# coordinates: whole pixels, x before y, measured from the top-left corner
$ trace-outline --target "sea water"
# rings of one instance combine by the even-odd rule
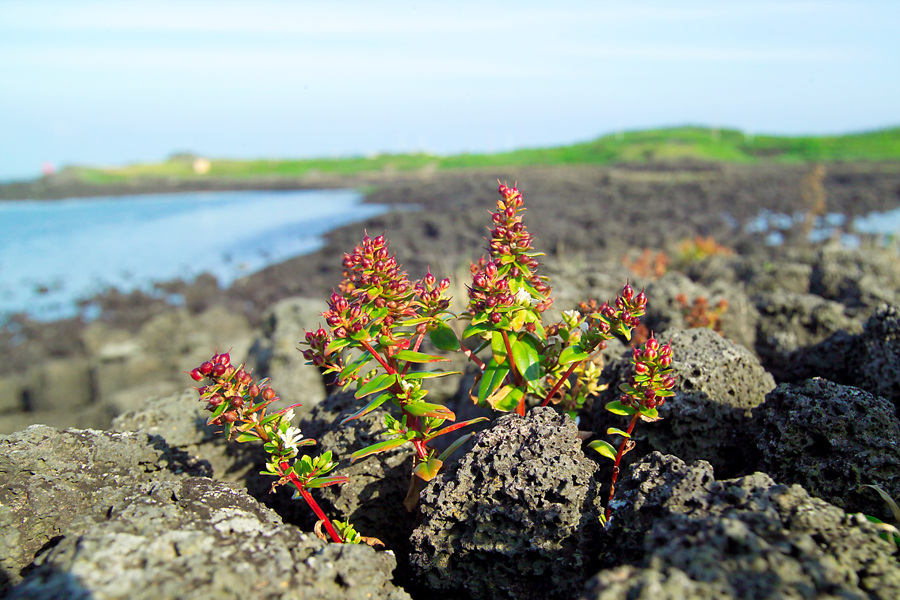
[[[14,313],[23,312],[40,321],[78,316],[79,302],[112,287],[126,293],[136,290],[152,292],[154,283],[176,279],[191,280],[203,272],[214,275],[222,287],[242,276],[321,247],[323,235],[334,228],[384,212],[388,207],[361,203],[361,194],[352,190],[318,190],[310,191],[258,191],[185,193],[41,201],[0,202],[0,324]]]

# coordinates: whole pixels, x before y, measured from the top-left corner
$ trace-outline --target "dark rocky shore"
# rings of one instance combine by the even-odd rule
[[[739,166],[681,164],[616,168],[560,167],[385,175],[292,184],[314,187],[353,186],[367,190],[367,201],[393,204],[399,209],[331,233],[321,251],[263,270],[222,291],[211,278],[164,284],[187,299],[179,309],[147,296],[105,294],[99,321],[40,324],[17,318],[0,335],[0,466],[0,589],[14,598],[302,598],[467,598],[652,599],[899,598],[900,555],[861,514],[893,522],[893,514],[867,483],[900,498],[900,253],[884,240],[862,236],[859,248],[844,247],[837,236],[813,243],[806,237],[816,214],[839,213],[851,217],[900,208],[900,167],[896,164],[829,164],[818,203],[810,203],[808,166]],[[399,449],[346,466],[348,454],[381,435],[378,411],[339,428],[355,401],[343,394],[331,395],[295,349],[304,328],[317,326],[324,296],[340,279],[340,255],[358,242],[362,228],[385,234],[410,275],[450,275],[461,297],[469,260],[480,256],[497,178],[520,182],[528,209],[525,222],[546,254],[543,271],[552,278],[557,312],[589,298],[610,299],[628,278],[650,298],[645,324],[673,346],[677,395],[661,409],[662,421],[637,427],[636,448],[626,456],[610,527],[600,528],[598,517],[608,494],[610,466],[584,447],[575,422],[548,409],[494,419],[424,491],[416,515],[403,510],[411,454]],[[389,551],[326,544],[312,536],[308,510],[283,490],[269,495],[270,479],[259,476],[260,449],[227,444],[208,427],[184,372],[209,356],[218,345],[268,375],[285,400],[304,403],[301,430],[340,457],[350,484],[319,490],[326,511],[385,541]],[[610,344],[601,378],[611,386],[582,413],[579,428],[600,433],[620,424],[602,409],[628,371],[625,344]],[[694,329],[677,301],[679,296],[727,302],[718,330]],[[777,246],[746,226],[765,209],[795,217]],[[466,383],[444,378],[433,392],[465,419],[473,416]],[[706,235],[732,250],[697,260],[679,259],[679,244]],[[643,248],[666,252],[671,260],[662,276],[641,258]],[[91,191],[50,181],[41,193],[48,198]],[[0,197],[15,197],[22,189],[0,188]],[[167,185],[156,181],[138,191],[158,191]],[[258,188],[290,183],[244,182]]]

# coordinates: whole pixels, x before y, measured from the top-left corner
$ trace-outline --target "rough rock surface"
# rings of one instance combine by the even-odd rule
[[[900,309],[896,306],[882,306],[865,323],[862,334],[854,335],[841,330],[816,345],[799,350],[793,355],[789,369],[785,374],[785,379],[796,382],[815,377],[821,377],[843,384],[858,387],[889,400],[900,410]]]
[[[854,387],[840,385],[824,379],[813,379],[800,384],[781,384],[767,396],[766,402],[754,410],[754,417],[759,420],[757,444],[762,456],[759,468],[781,482],[801,485],[810,493],[850,512],[861,512],[892,522],[893,518],[887,506],[873,490],[859,487],[863,484],[878,484],[894,498],[900,498],[900,421],[895,415],[893,405],[884,399]]]
[[[211,597],[350,598],[408,598],[407,594],[390,583],[395,557],[363,546],[339,546],[326,543],[282,523],[276,514],[260,505],[237,486],[181,472],[186,467],[197,473],[197,465],[186,464],[160,439],[141,434],[123,434],[76,430],[59,431],[39,425],[3,439],[2,490],[3,567],[14,586],[10,598],[207,598]]]
[[[674,454],[687,460],[708,460],[722,477],[733,476],[752,468],[756,460],[751,429],[751,409],[763,402],[766,394],[775,387],[775,382],[749,350],[707,329],[691,329],[659,335],[660,343],[669,342],[673,349],[673,370],[676,378],[675,395],[658,411],[663,420],[653,423],[638,423],[633,438],[637,445],[635,450],[625,456],[625,465],[651,450]],[[608,390],[594,403],[591,422],[594,431],[602,434],[610,426],[622,428],[624,418],[610,414],[604,408],[607,403],[619,397],[618,385],[625,382],[631,373],[630,354],[626,354],[610,364],[604,374],[610,383]]]
[[[210,413],[204,410],[204,403],[199,402],[196,390],[190,389],[177,394],[147,400],[143,409],[118,416],[113,422],[112,429],[123,432],[141,432],[164,438],[169,446],[210,464],[212,468],[212,477],[218,480],[239,483],[252,496],[281,515],[288,522],[299,525],[297,514],[305,503],[290,499],[293,493],[285,487],[279,487],[273,493],[271,486],[273,479],[259,474],[265,467],[267,455],[260,443],[239,443],[227,440],[220,427],[205,425]],[[273,403],[270,413],[287,405],[286,400]]]
[[[782,380],[784,368],[788,364],[790,355],[800,348],[817,343],[839,331],[858,333],[861,329],[861,323],[846,314],[844,305],[813,294],[802,294],[778,291],[755,297],[756,306],[760,314],[756,343],[756,351],[762,361],[778,380]]]
[[[877,536],[877,530],[861,516],[847,514],[839,508],[808,495],[800,486],[779,485],[762,473],[724,481],[715,481],[710,464],[700,461],[688,465],[676,457],[653,453],[635,465],[617,493],[614,517],[607,532],[608,562],[619,566],[601,571],[587,582],[582,600],[662,599],[749,600],[784,598],[894,599],[900,596],[900,568],[888,543]]]
[[[420,506],[422,524],[413,532],[411,561],[420,583],[431,589],[430,594],[445,598],[533,598],[550,599],[575,597],[583,581],[587,557],[584,550],[599,528],[599,506],[597,484],[591,477],[597,466],[584,455],[574,421],[548,408],[530,410],[525,418],[511,415],[498,419],[493,427],[477,434],[474,449],[423,489]]]

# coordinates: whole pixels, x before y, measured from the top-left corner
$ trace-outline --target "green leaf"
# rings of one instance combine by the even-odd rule
[[[329,355],[335,352],[352,344],[352,340],[348,338],[334,338],[328,345],[325,350],[325,355]]]
[[[394,356],[397,360],[401,360],[414,363],[420,363],[443,362],[451,360],[444,357],[437,356],[409,350],[399,350]]]
[[[350,421],[354,420],[376,409],[389,399],[394,396],[390,393],[385,393],[378,396],[367,404],[362,408],[354,413],[343,419],[340,424],[343,425]]]
[[[445,406],[426,402],[415,402],[403,405],[403,409],[408,413],[420,417],[430,417],[448,420],[455,420],[455,415],[450,409]]]
[[[463,373],[459,371],[452,371],[448,372],[438,371],[426,371],[424,372],[410,372],[404,375],[404,379],[424,379],[437,378],[452,375],[462,375]]]
[[[503,338],[503,334],[499,331],[493,331],[491,338],[491,347],[493,355],[498,362],[501,362],[507,355],[506,345]]]
[[[397,380],[397,374],[379,374],[374,377],[356,391],[355,398],[359,399],[376,392],[378,392],[388,388],[395,384]]]
[[[506,412],[510,412],[516,409],[525,392],[522,388],[506,385],[487,397],[487,402],[495,410]]]
[[[413,471],[414,474],[424,481],[430,481],[437,475],[444,462],[437,458],[431,457],[417,465]]]
[[[403,437],[399,437],[371,445],[355,452],[351,456],[351,464],[357,460],[368,456],[374,454],[390,450],[400,446],[408,441]]]
[[[628,416],[633,415],[639,411],[633,407],[622,404],[620,401],[616,400],[606,404],[605,408],[607,411],[617,415],[621,415]]]
[[[438,458],[438,460],[444,462],[461,446],[470,438],[474,435],[474,433],[470,433],[462,436],[454,441],[448,448],[444,450]]]
[[[610,435],[619,435],[623,436],[627,438],[628,438],[632,437],[626,432],[617,428],[611,427],[609,428],[608,428],[606,433]]]
[[[304,487],[309,488],[319,488],[346,483],[350,479],[346,476],[330,476],[328,477],[317,477],[310,480]]]
[[[477,418],[461,422],[454,423],[428,435],[422,440],[427,442],[435,438],[479,422],[488,421],[488,417],[477,417]]]
[[[512,352],[516,367],[520,374],[524,377],[529,388],[532,392],[536,392],[539,387],[538,383],[542,375],[540,367],[540,356],[534,344],[534,339],[527,335],[523,335],[522,338],[511,343]]]
[[[368,351],[364,351],[359,357],[352,362],[344,366],[339,375],[340,381],[356,375],[360,371],[362,367],[371,362],[373,357]]]
[[[657,409],[653,408],[649,408],[642,406],[639,409],[640,414],[644,416],[654,420],[658,418],[658,413]]]
[[[460,343],[454,331],[448,325],[442,324],[434,330],[430,332],[429,336],[432,343],[438,349],[446,351],[458,351],[460,348]]]
[[[558,364],[562,366],[588,359],[590,355],[584,352],[578,343],[564,348],[559,357]]]
[[[509,372],[509,365],[505,363],[501,365],[492,359],[486,367],[482,375],[479,387],[478,397],[479,403],[485,402],[487,397],[490,395],[502,385],[505,378]]]
[[[614,461],[615,461],[617,452],[613,446],[607,442],[602,440],[597,440],[588,444],[589,447],[604,456]]]
[[[475,335],[488,331],[489,331],[493,328],[485,322],[481,322],[477,323],[473,322],[465,328],[465,329],[461,338],[466,339]]]
[[[241,443],[255,441],[260,439],[259,436],[254,433],[249,433],[245,432],[240,434],[236,439],[237,442]]]

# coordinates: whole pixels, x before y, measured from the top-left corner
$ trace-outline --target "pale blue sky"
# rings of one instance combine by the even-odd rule
[[[837,133],[900,125],[900,1],[763,1],[425,2],[180,1],[166,2],[0,0],[0,180],[37,175],[42,162],[112,164],[161,159],[183,149],[215,157],[333,156],[422,150],[442,154],[564,144],[620,130],[692,123],[738,128],[754,133]]]

